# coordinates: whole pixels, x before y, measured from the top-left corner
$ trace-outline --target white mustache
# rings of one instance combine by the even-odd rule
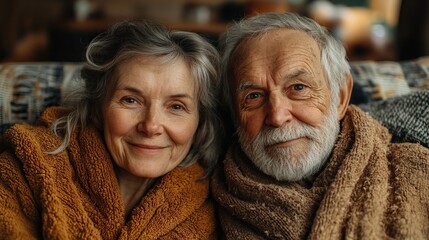
[[[264,127],[256,137],[253,141],[259,141],[262,145],[266,146],[273,145],[284,142],[289,141],[300,138],[307,138],[315,140],[317,139],[317,134],[319,134],[315,128],[303,123],[295,124],[293,126],[289,125],[281,128],[274,128]]]

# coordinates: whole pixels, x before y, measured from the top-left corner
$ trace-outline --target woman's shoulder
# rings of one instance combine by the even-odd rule
[[[52,123],[59,118],[64,116],[68,114],[69,110],[63,107],[56,106],[53,106],[46,108],[39,118],[33,123],[26,122],[22,122],[16,123],[6,130],[6,132],[10,131],[29,130],[40,128],[49,128]]]
[[[71,111],[63,107],[57,106],[51,106],[53,107],[48,107],[42,114],[36,123],[36,125],[43,125],[50,126],[53,122],[59,118],[63,117],[69,113]]]
[[[40,150],[45,151],[49,151],[49,149],[52,149],[60,143],[61,138],[55,135],[50,128],[53,121],[66,114],[67,114],[67,110],[63,108],[59,107],[48,107],[44,112],[38,120],[34,124],[26,123],[17,123],[12,126],[8,129],[5,132],[2,136],[2,151],[7,148],[13,148],[13,151],[17,151],[20,149],[26,149],[30,152],[40,148]]]
[[[176,167],[175,169],[165,176],[169,179],[171,178],[176,179],[180,178],[181,179],[188,182],[206,182],[207,178],[205,176],[205,170],[198,162],[186,167]]]

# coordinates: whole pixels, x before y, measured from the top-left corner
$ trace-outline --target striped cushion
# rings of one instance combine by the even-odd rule
[[[355,99],[351,102],[358,104],[365,102],[370,102],[380,100],[384,100],[392,97],[409,94],[409,93],[424,89],[429,89],[429,56],[412,61],[394,62],[383,62],[367,61],[353,62],[351,65],[351,70],[354,81],[355,91],[362,93],[361,99]]]
[[[66,89],[72,88],[78,78],[81,64],[75,63],[8,63],[4,64],[0,64],[0,133],[3,133],[5,129],[18,122],[26,122],[33,123],[40,115],[46,107],[60,104]]]

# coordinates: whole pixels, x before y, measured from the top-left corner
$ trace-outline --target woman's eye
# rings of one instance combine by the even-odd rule
[[[127,104],[133,104],[137,102],[136,99],[135,99],[131,97],[125,97],[121,99],[121,101]]]
[[[301,84],[297,84],[293,85],[293,90],[298,91],[304,90],[305,89],[305,85]]]
[[[186,108],[182,105],[178,104],[173,104],[171,107],[172,109],[178,111],[183,110]]]

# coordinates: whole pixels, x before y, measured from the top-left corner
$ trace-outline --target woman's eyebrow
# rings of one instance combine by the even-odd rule
[[[128,91],[136,94],[143,95],[144,93],[144,92],[137,88],[130,86],[125,86],[125,87],[117,89],[117,91],[119,90]],[[170,98],[187,98],[193,100],[194,100],[194,97],[187,93],[176,93],[168,96]]]
[[[126,86],[122,88],[118,88],[116,89],[117,91],[120,90],[132,92],[138,94],[142,94],[142,91],[137,88],[130,86]]]
[[[180,93],[178,94],[173,94],[168,96],[171,98],[187,98],[191,100],[195,100],[193,99],[195,98],[190,95],[186,93]]]

